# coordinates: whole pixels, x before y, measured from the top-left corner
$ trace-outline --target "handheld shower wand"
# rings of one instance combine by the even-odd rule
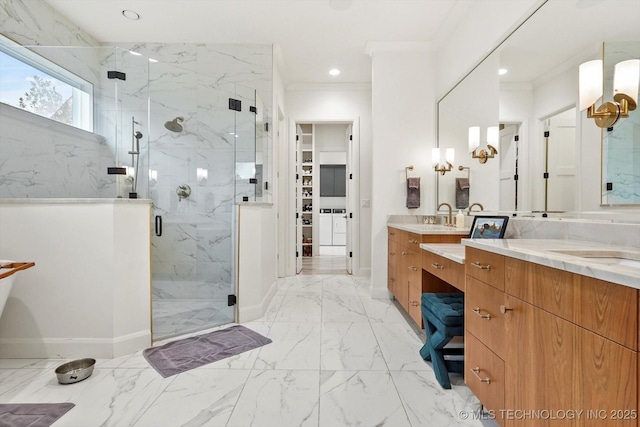
[[[141,132],[135,129],[135,125],[139,125],[139,122],[135,121],[135,117],[132,116],[132,144],[131,149],[128,153],[132,156],[132,164],[131,166],[133,170],[132,181],[131,185],[132,189],[129,195],[130,198],[137,198],[137,179],[139,162],[140,146],[140,139],[144,136]]]

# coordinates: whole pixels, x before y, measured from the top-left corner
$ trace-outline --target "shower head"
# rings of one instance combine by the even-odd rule
[[[165,128],[173,132],[182,132],[183,130],[183,126],[178,122],[183,122],[185,118],[181,117],[177,117],[171,121],[166,122],[165,124]]]
[[[143,135],[140,131],[136,131],[134,134],[134,137],[138,140],[142,138],[143,136]]]

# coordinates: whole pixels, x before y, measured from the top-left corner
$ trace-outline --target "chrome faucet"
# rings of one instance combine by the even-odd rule
[[[474,203],[470,205],[467,210],[468,210],[468,215],[470,215],[471,211],[474,206],[479,206],[480,210],[481,211],[485,210],[484,209],[482,204],[478,203]]]
[[[445,202],[443,202],[438,206],[438,210],[444,205],[446,205],[449,209],[448,217],[448,221],[445,225],[449,226],[453,225],[452,214],[452,208],[450,204]]]

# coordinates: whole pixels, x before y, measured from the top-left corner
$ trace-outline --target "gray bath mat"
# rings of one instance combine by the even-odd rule
[[[76,405],[72,403],[54,403],[50,404],[0,404],[0,427],[48,427],[50,426],[72,408]]]
[[[270,339],[240,325],[236,325],[228,328],[168,343],[162,346],[145,349],[142,354],[152,366],[165,378],[183,372],[259,347],[272,342]]]

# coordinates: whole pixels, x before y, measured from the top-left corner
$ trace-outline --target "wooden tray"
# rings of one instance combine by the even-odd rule
[[[35,266],[35,262],[11,262],[13,263],[8,263],[0,265],[0,280],[10,276],[18,271],[25,270],[34,266]],[[2,271],[6,269],[9,271]]]

